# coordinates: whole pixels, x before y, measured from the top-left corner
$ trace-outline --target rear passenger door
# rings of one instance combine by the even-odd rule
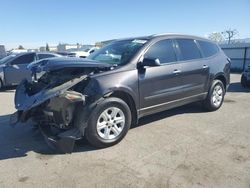
[[[206,92],[206,86],[208,82],[209,72],[209,67],[206,62],[206,60],[202,59],[202,55],[198,45],[196,41],[192,39],[176,39],[175,41],[177,52],[178,50],[178,59],[181,65],[181,70],[182,70],[181,74],[183,86],[183,97],[189,97],[201,94],[202,93]]]
[[[146,67],[138,69],[139,79],[140,103],[141,113],[146,114],[155,112],[160,111],[165,108],[168,102],[173,101],[177,99],[182,98],[182,81],[179,72],[181,68],[177,62],[176,55],[173,45],[173,41],[170,39],[163,39],[153,44],[144,55],[144,58],[156,59],[158,58],[160,60],[161,66],[151,67]]]

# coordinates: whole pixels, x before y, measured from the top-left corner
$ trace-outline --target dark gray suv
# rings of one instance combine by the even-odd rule
[[[42,77],[32,82],[25,80],[19,85],[16,91],[15,104],[18,111],[11,117],[12,125],[20,121],[24,122],[31,118],[39,125],[48,143],[54,147],[58,147],[64,152],[72,152],[74,141],[85,136],[90,143],[97,147],[105,147],[113,145],[122,140],[132,124],[137,124],[138,118],[196,101],[203,101],[204,107],[210,111],[216,110],[221,107],[230,78],[230,61],[216,44],[206,39],[198,37],[172,34],[163,34],[150,36],[116,40],[90,55],[88,59],[60,58],[47,59],[28,66],[34,74],[41,72],[45,72]]]

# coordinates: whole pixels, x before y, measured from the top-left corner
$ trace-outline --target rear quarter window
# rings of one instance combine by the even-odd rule
[[[215,55],[217,52],[218,54],[219,49],[217,45],[207,41],[201,41],[199,40],[198,42],[205,57],[209,57]]]
[[[180,53],[180,60],[188,60],[197,59],[201,58],[201,54],[199,49],[194,40],[192,39],[176,39],[176,43],[177,42],[181,55]]]

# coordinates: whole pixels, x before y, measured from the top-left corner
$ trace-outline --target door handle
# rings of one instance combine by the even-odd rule
[[[173,71],[173,74],[177,74],[181,73],[181,70],[177,70],[177,69]]]
[[[203,69],[207,69],[209,67],[207,65],[203,65]]]

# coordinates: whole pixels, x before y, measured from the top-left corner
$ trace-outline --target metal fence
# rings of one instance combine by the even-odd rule
[[[227,45],[221,46],[222,49],[225,53],[231,60],[231,71],[240,72],[242,72],[249,64],[250,66],[250,46],[246,45],[247,46],[242,46],[243,44],[241,45],[231,45],[225,46]]]

